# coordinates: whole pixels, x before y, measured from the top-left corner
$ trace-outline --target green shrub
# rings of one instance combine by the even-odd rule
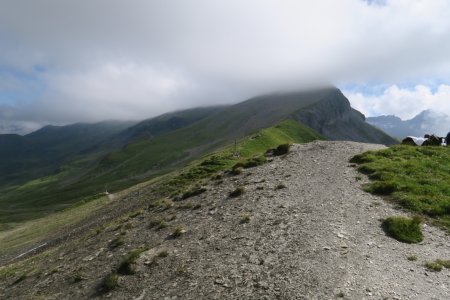
[[[244,193],[245,193],[245,188],[241,186],[241,187],[236,188],[234,191],[230,192],[229,197],[233,198],[238,197]]]
[[[230,173],[233,175],[239,175],[243,173],[243,169],[244,168],[240,167],[235,168],[233,167]]]
[[[242,217],[240,223],[242,224],[249,223],[251,219],[251,215],[249,214],[246,214],[242,215]]]
[[[104,292],[108,292],[112,290],[113,290],[119,286],[119,277],[117,273],[111,273],[105,278],[102,284],[102,289]]]
[[[186,233],[186,230],[181,226],[177,226],[172,234],[172,237],[176,238],[181,236],[182,234]]]
[[[411,255],[406,258],[410,261],[417,261],[417,256],[413,255]]]
[[[386,219],[382,222],[382,226],[386,233],[390,236],[402,242],[409,243],[418,243],[423,240],[423,236],[420,225],[421,223],[421,218],[417,216],[410,218],[399,216],[394,216]]]
[[[278,146],[278,147],[273,150],[273,154],[274,156],[278,156],[285,155],[285,154],[289,153],[291,145],[287,143],[286,144],[282,144]]]
[[[131,251],[120,264],[117,270],[119,274],[124,275],[131,275],[135,273],[135,267],[134,265],[136,261],[144,251],[148,250],[149,249],[145,247],[143,248],[138,248]]]
[[[75,273],[73,277],[73,282],[76,283],[81,281],[85,279],[82,273],[80,272],[82,271],[79,271],[75,272]]]

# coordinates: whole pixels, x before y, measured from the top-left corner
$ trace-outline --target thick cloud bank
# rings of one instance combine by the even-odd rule
[[[298,89],[306,86],[326,84],[346,85],[356,82],[375,81],[394,86],[376,97],[366,97],[363,91],[352,91],[351,96],[363,111],[381,112],[383,107],[395,107],[416,98],[396,95],[394,83],[450,82],[450,2],[445,0],[397,0],[375,1],[347,0],[287,1],[269,0],[189,0],[177,1],[155,0],[104,0],[82,1],[48,0],[33,1],[21,0],[0,2],[0,118],[3,122],[60,123],[109,119],[142,119],[173,109],[238,101],[244,98],[276,89]],[[389,106],[373,103],[378,98]],[[414,109],[409,107],[405,116],[413,113]],[[426,104],[430,101],[421,98],[420,103]]]

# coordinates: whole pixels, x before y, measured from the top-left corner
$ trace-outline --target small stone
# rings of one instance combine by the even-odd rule
[[[327,246],[323,247],[323,250],[330,250],[331,248]]]

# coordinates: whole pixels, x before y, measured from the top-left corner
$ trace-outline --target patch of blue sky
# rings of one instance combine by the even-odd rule
[[[29,103],[40,97],[45,91],[47,87],[45,82],[40,77],[40,73],[45,72],[45,68],[41,66],[36,66],[34,72],[25,72],[6,66],[0,66],[0,104],[15,106],[16,105]]]
[[[441,79],[431,78],[424,78],[420,80],[396,82],[396,83],[370,82],[347,83],[337,86],[342,90],[354,93],[360,93],[366,96],[378,96],[384,93],[386,89],[394,85],[401,89],[414,90],[418,85],[422,85],[428,87],[433,94],[438,90],[439,86],[449,84],[447,81]]]

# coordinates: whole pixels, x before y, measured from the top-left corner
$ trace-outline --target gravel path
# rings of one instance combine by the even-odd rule
[[[347,163],[353,155],[369,150],[379,149],[384,146],[347,142],[320,142],[296,145],[286,157],[278,158],[262,166],[246,170],[242,175],[224,178],[222,183],[209,182],[206,193],[183,202],[178,202],[174,208],[166,211],[146,211],[129,222],[128,243],[119,251],[107,249],[107,243],[116,233],[108,229],[97,237],[88,238],[60,249],[60,259],[48,263],[63,265],[62,271],[52,276],[49,285],[42,284],[47,278],[30,279],[25,287],[21,284],[0,288],[0,297],[27,298],[23,295],[44,295],[50,299],[82,299],[90,297],[109,297],[113,299],[382,299],[450,299],[450,271],[430,272],[423,267],[424,262],[439,258],[449,259],[450,240],[443,232],[431,226],[423,225],[425,241],[418,245],[403,244],[386,236],[380,226],[380,219],[394,215],[404,214],[382,199],[362,191],[360,186],[368,180]],[[137,262],[137,274],[121,277],[119,288],[107,294],[99,295],[94,293],[101,279],[115,267],[123,254],[142,244],[150,245],[151,249],[143,253]],[[149,221],[159,216],[166,217],[176,213],[176,219],[169,222],[168,228],[157,230],[148,228]],[[75,268],[82,268],[86,279],[76,285],[68,281]],[[228,193],[238,186],[244,186],[247,192],[236,198],[229,198]],[[176,225],[183,225],[187,232],[178,238],[169,238]],[[194,210],[179,208],[187,202],[201,206]],[[154,258],[163,251],[167,251],[167,257]],[[417,262],[406,259],[410,255],[418,256]]]

